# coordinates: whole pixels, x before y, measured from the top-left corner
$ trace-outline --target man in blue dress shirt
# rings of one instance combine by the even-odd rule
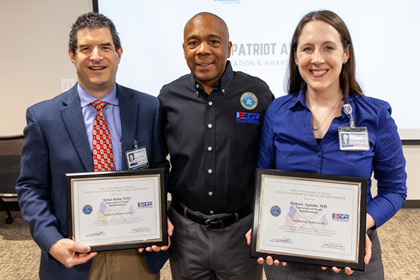
[[[69,44],[69,56],[77,71],[78,83],[71,89],[50,100],[36,104],[27,110],[27,125],[24,131],[26,139],[22,152],[21,173],[16,187],[19,197],[19,202],[23,217],[29,223],[32,236],[42,251],[39,275],[43,279],[160,279],[158,272],[169,256],[166,252],[145,252],[141,255],[137,249],[104,252],[100,254],[90,252],[90,247],[76,242],[68,238],[66,202],[66,173],[93,172],[94,168],[92,148],[92,134],[94,121],[97,111],[91,103],[97,100],[105,101],[104,116],[110,132],[115,170],[128,170],[128,164],[124,154],[138,145],[146,149],[149,165],[153,168],[168,166],[161,143],[160,105],[157,98],[116,84],[116,74],[122,53],[120,41],[114,25],[109,19],[100,14],[88,13],[79,17],[72,27]]]

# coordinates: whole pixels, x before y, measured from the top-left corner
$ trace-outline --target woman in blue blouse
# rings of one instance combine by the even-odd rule
[[[370,178],[373,171],[378,184],[377,197],[372,197],[370,187],[372,182],[368,181],[367,216],[367,226],[369,237],[367,241],[365,263],[369,263],[363,272],[354,272],[348,268],[341,272],[336,269],[323,271],[319,266],[289,263],[284,267],[278,266],[279,262],[274,260],[275,266],[265,265],[267,279],[313,279],[346,278],[348,273],[358,279],[384,279],[379,240],[375,230],[393,216],[403,206],[406,196],[406,184],[405,161],[396,125],[391,116],[391,107],[387,102],[365,96],[355,78],[355,59],[351,37],[345,24],[339,16],[330,11],[317,11],[308,14],[302,18],[295,31],[292,39],[289,66],[290,76],[288,84],[288,95],[279,98],[272,102],[265,115],[261,138],[258,165],[261,168],[363,177]],[[273,264],[272,258],[268,257],[267,264]]]

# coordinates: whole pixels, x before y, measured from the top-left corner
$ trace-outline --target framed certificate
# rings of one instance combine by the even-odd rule
[[[327,175],[309,173],[291,172],[276,170],[257,169],[256,178],[255,204],[251,255],[255,257],[265,257],[269,255],[281,261],[313,264],[323,266],[349,267],[355,270],[364,270],[364,255],[366,232],[366,214],[367,178]]]
[[[153,245],[163,246],[168,244],[167,234],[165,178],[164,169],[145,169],[133,171],[99,172],[79,173],[66,174],[67,180],[67,205],[69,238],[77,242],[91,246],[92,251],[101,251],[145,247]]]

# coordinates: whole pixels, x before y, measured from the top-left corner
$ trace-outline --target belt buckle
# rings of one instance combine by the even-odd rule
[[[205,224],[206,228],[211,229],[223,229],[224,227],[224,223],[222,219],[218,218],[213,218],[211,219],[207,219],[204,224]]]

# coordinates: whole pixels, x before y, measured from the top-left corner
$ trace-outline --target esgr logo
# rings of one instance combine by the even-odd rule
[[[257,113],[250,113],[237,111],[236,114],[236,122],[241,123],[247,123],[260,124],[260,120],[261,114]]]
[[[146,202],[138,202],[138,208],[151,208],[153,207],[153,203],[150,201]]]
[[[350,215],[346,214],[334,213],[332,213],[332,220],[339,221],[349,222]]]

